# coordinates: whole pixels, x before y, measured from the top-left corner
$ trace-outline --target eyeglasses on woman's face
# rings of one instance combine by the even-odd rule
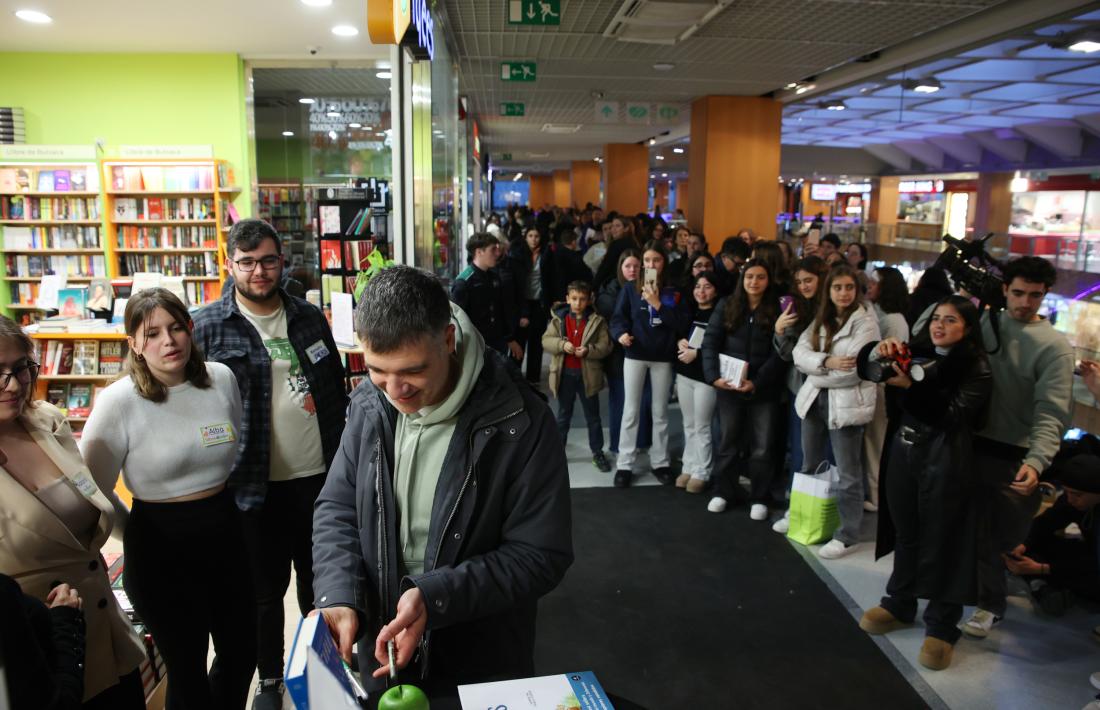
[[[0,390],[6,390],[14,377],[21,385],[28,385],[37,377],[40,367],[38,363],[31,361],[27,361],[23,364],[17,366],[6,372],[0,372]]]

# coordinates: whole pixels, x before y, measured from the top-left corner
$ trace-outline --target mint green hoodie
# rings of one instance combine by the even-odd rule
[[[456,351],[461,367],[460,376],[452,393],[440,404],[423,408],[413,414],[399,414],[395,434],[394,488],[400,519],[399,541],[405,574],[421,574],[424,570],[424,558],[436,489],[447,451],[454,433],[459,413],[471,392],[484,364],[484,341],[465,313],[456,304],[451,304],[452,322],[456,328]]]

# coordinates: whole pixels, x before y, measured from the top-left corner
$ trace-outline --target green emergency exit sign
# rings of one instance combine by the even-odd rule
[[[536,80],[536,62],[501,62],[501,77],[502,81],[510,81],[533,82]]]
[[[508,23],[519,25],[561,25],[561,0],[507,0],[508,6]]]
[[[517,117],[525,115],[525,104],[521,102],[502,102],[500,105],[500,115],[508,117],[509,116]]]

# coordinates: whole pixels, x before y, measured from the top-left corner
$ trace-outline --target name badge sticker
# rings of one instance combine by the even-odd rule
[[[201,426],[200,431],[203,446],[208,447],[234,441],[236,439],[231,423],[226,423],[212,424]]]
[[[306,351],[312,364],[316,364],[321,360],[329,355],[330,352],[323,342],[319,340],[308,348]]]
[[[74,475],[71,479],[74,485],[81,494],[87,498],[93,497],[98,489],[96,485],[85,471],[81,471]]]

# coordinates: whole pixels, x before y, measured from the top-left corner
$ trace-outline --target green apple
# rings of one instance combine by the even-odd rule
[[[399,685],[388,690],[380,697],[377,710],[429,710],[429,702],[427,696],[417,687],[410,685]]]

